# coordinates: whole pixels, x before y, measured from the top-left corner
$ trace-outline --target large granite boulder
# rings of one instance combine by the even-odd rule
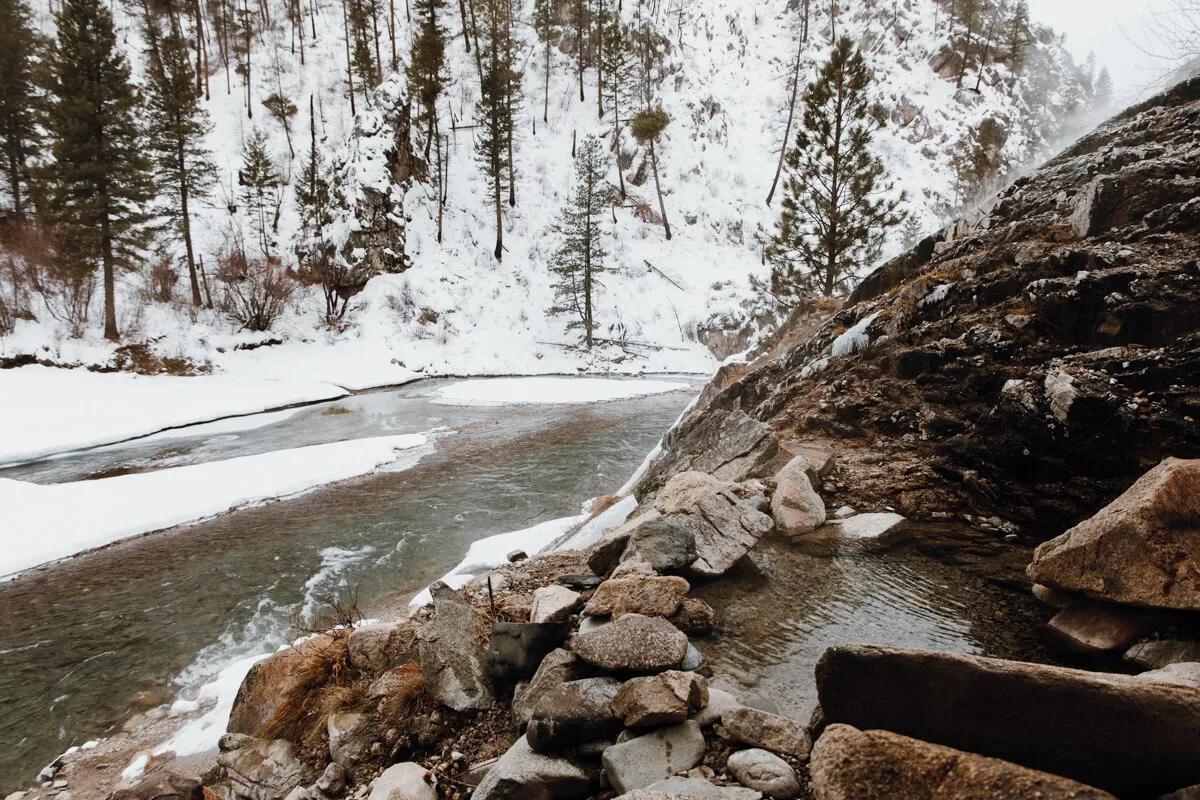
[[[1135,482],[1131,488],[1091,518],[1038,547],[1027,574],[1036,582],[1056,589],[1080,592],[1099,599],[1150,607],[1200,610],[1200,460],[1166,459]]]
[[[293,788],[301,784],[304,772],[303,765],[297,756],[294,745],[286,740],[247,739],[239,741],[236,749],[225,750],[218,755],[217,764],[221,767],[237,794],[250,800],[280,800]]]
[[[743,706],[738,706],[727,710],[722,714],[721,723],[728,737],[746,744],[803,760],[808,757],[811,747],[811,737],[805,726],[789,718],[762,710]]]
[[[533,710],[525,736],[534,752],[551,753],[572,749],[588,743],[603,740],[613,741],[623,727],[621,717],[611,706],[621,687],[621,682],[610,678],[588,678],[565,683],[551,690],[540,698]]]
[[[631,679],[622,686],[612,702],[613,711],[623,719],[626,727],[654,727],[680,723],[705,707],[708,701],[707,680],[693,673],[669,670],[656,675]]]
[[[530,623],[541,623],[562,622],[568,620],[581,601],[581,594],[565,586],[554,584],[549,586],[541,587],[534,591],[530,615]]]
[[[688,569],[696,575],[711,577],[723,574],[755,546],[759,539],[771,531],[774,525],[772,518],[760,510],[756,501],[763,498],[742,484],[725,483],[705,473],[685,472],[673,477],[661,491],[656,501],[656,509],[666,517],[692,529],[697,556]]]
[[[426,691],[436,700],[457,711],[489,708],[495,703],[487,669],[491,625],[459,594],[440,580],[430,588],[436,616],[418,630],[420,660]]]
[[[572,800],[588,796],[598,783],[599,774],[595,769],[567,758],[545,755],[534,752],[525,737],[520,737],[491,768],[472,794],[472,800]]]
[[[1143,642],[1133,646],[1123,655],[1126,660],[1144,667],[1155,669],[1182,662],[1200,662],[1200,641],[1187,641],[1166,639]]]
[[[392,667],[401,665],[417,658],[416,626],[408,620],[400,622],[387,622],[362,625],[351,630],[348,636],[348,659],[351,666],[377,673],[381,673]]]
[[[687,653],[688,643],[687,637],[662,617],[648,617],[638,614],[626,614],[611,623],[586,631],[582,629],[571,638],[570,649],[584,661],[603,670],[614,671],[625,670],[641,672],[656,672],[679,667]]]
[[[771,501],[771,513],[778,531],[788,537],[792,537],[812,532],[826,522],[826,510],[824,502],[811,483],[808,474],[812,467],[805,456],[797,455],[775,475],[776,488]]]
[[[693,721],[689,720],[681,724],[657,730],[605,749],[602,756],[605,773],[614,789],[622,793],[646,787],[692,768],[699,764],[705,753],[705,741],[699,726]]]
[[[798,796],[801,789],[796,773],[788,763],[771,752],[761,749],[753,748],[732,753],[727,761],[727,766],[731,774],[744,786],[754,789],[775,800],[789,800]]]
[[[634,528],[620,557],[620,561],[638,560],[649,564],[655,571],[663,573],[686,569],[697,559],[695,534],[691,526],[677,519],[657,515]]]
[[[1115,800],[1113,795],[1059,776],[1037,771],[1002,760],[965,752],[880,730],[862,731],[845,724],[835,724],[828,727],[813,749],[810,773],[817,800],[989,800]]]
[[[1099,673],[966,655],[854,644],[828,649],[815,668],[819,701],[827,723],[845,723],[863,730],[881,729],[1063,776],[1123,796],[1154,796],[1200,782],[1200,691],[1125,675]]]
[[[520,685],[514,693],[512,711],[519,725],[526,725],[531,718],[534,709],[543,696],[565,683],[588,677],[589,666],[572,652],[560,648],[549,653],[542,661],[532,679],[526,684]]]
[[[262,737],[287,696],[304,689],[309,680],[310,667],[316,661],[336,658],[347,648],[344,638],[325,633],[274,654],[250,668],[237,693],[227,728],[229,732]]]
[[[669,616],[675,613],[691,587],[686,579],[676,576],[661,576],[650,574],[627,574],[620,577],[613,576],[599,586],[583,610],[589,615],[618,616],[631,612],[650,616]],[[630,565],[641,562],[623,562]]]
[[[381,774],[372,787],[368,800],[436,800],[435,790],[426,779],[428,772],[425,767],[413,762],[403,762],[389,767]]]
[[[737,481],[754,476],[774,459],[779,449],[778,439],[770,426],[738,409],[730,409],[710,406],[688,416],[664,437],[662,453],[634,488],[635,495],[642,501],[674,476],[687,471],[708,473],[722,480]]]

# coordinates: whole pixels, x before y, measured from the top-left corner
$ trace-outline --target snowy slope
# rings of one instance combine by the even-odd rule
[[[557,244],[552,229],[572,184],[571,137],[594,133],[612,141],[612,116],[597,120],[594,71],[585,74],[587,100],[580,103],[572,58],[555,50],[549,94],[549,124],[541,123],[544,78],[540,44],[525,25],[525,99],[516,154],[518,206],[506,210],[506,252],[502,264],[491,257],[494,221],[475,159],[472,130],[451,131],[444,241],[436,242],[436,207],[432,187],[416,182],[406,195],[408,272],[375,278],[356,300],[346,330],[331,332],[320,325],[322,302],[317,289],[301,291],[291,311],[270,334],[243,334],[218,312],[157,303],[137,312],[140,276],[125,278],[120,319],[130,341],[148,340],[157,353],[211,363],[218,373],[319,379],[354,388],[394,383],[417,374],[710,371],[716,362],[697,336],[698,328],[737,327],[766,307],[749,280],[767,275],[760,256],[778,213],[764,204],[781,143],[790,66],[795,55],[795,14],[784,0],[679,0],[658,4],[658,26],[673,44],[660,97],[672,120],[658,154],[674,239],[666,242],[661,225],[641,220],[632,205],[656,207],[651,179],[636,187],[631,181],[645,155],[625,130],[621,141],[634,166],[625,172],[631,198],[610,223],[610,267],[597,301],[602,336],[632,343],[585,354],[573,348],[562,318],[547,316],[552,294],[548,265]],[[970,127],[990,115],[1013,121],[1028,113],[1020,96],[1028,81],[1072,72],[1067,53],[1049,34],[1037,47],[1038,68],[1016,77],[1002,66],[988,67],[976,95],[974,70],[962,91],[933,71],[929,61],[946,43],[944,16],[932,0],[907,0],[883,11],[866,0],[843,2],[837,31],[862,43],[879,80],[875,91],[893,117],[874,145],[923,229],[933,230],[956,201],[948,151]],[[254,120],[248,119],[239,75],[229,80],[215,60],[207,105],[215,125],[209,143],[222,174],[222,185],[200,212],[198,249],[209,265],[244,220],[226,207],[236,201],[241,144],[255,125],[267,132],[285,178],[299,173],[300,160],[290,158],[282,128],[261,107],[261,100],[279,88],[303,110],[293,122],[292,141],[301,155],[307,143],[307,99],[314,97],[321,147],[332,161],[344,163],[348,193],[387,174],[374,140],[349,140],[355,128],[345,94],[341,5],[328,1],[314,5],[318,38],[305,40],[305,64],[300,66],[280,2],[275,25],[254,44]],[[74,339],[44,313],[0,340],[0,356],[29,353],[61,363],[105,363],[113,348],[99,338],[98,311],[84,339]],[[445,9],[451,82],[441,116],[469,126],[478,94],[475,62],[464,52],[455,6]],[[830,46],[828,13],[815,8],[802,82],[809,80]],[[391,75],[373,106],[358,94],[359,129],[377,130],[381,102],[403,91],[403,75]],[[276,251],[289,260],[299,233],[290,189],[280,219]],[[1037,155],[1015,123],[1004,156],[1010,167]],[[142,62],[135,18],[116,6],[131,62]],[[412,29],[398,11],[396,48],[404,61]],[[287,343],[246,352],[235,345],[274,337]],[[414,151],[423,150],[422,133],[414,132]],[[532,0],[524,0],[523,16],[532,14]]]

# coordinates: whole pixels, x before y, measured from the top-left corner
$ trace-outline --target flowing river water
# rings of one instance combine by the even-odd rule
[[[395,390],[374,392],[280,414],[262,428],[228,433],[201,428],[1,470],[0,477],[51,483],[203,462],[343,439],[446,428],[415,466],[405,463],[280,502],[239,510],[208,521],[122,542],[0,584],[0,794],[18,787],[65,748],[113,731],[144,705],[193,691],[231,661],[272,650],[287,642],[294,618],[319,610],[323,599],[356,590],[360,607],[370,616],[449,571],[476,539],[576,514],[583,499],[612,492],[628,478],[698,389],[589,405],[470,407],[437,405],[429,397],[442,382],[431,381]],[[720,610],[723,634],[698,643],[721,685],[803,719],[813,702],[812,665],[827,645],[864,640],[1048,661],[1036,633],[1036,609],[1018,582],[1019,568],[1027,553],[986,536],[948,527],[917,529],[908,541],[884,553],[853,551],[810,554],[769,538],[728,578],[694,590]]]

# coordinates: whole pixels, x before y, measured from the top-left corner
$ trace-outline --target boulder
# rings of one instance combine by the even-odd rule
[[[694,721],[688,720],[678,725],[664,728],[605,749],[602,756],[604,769],[610,783],[616,791],[622,793],[646,787],[692,768],[699,764],[705,753],[705,741],[699,727]]]
[[[483,617],[474,611],[463,597],[440,580],[430,588],[436,616],[418,630],[419,654],[426,690],[436,700],[457,711],[490,708],[494,703],[491,685],[487,676],[487,656],[491,627]]]
[[[809,533],[826,522],[826,511],[824,502],[814,489],[807,474],[811,466],[805,455],[797,455],[775,475],[776,489],[771,500],[771,513],[778,531],[790,537]]]
[[[690,471],[712,474],[720,480],[739,481],[758,474],[761,469],[773,461],[779,449],[779,443],[771,427],[738,409],[708,407],[703,414],[691,414],[667,433],[663,443],[664,451],[638,483],[633,491],[641,499],[679,473]]]
[[[285,740],[255,739],[244,743],[236,749],[223,752],[218,755],[217,762],[238,794],[250,800],[279,800],[302,782],[303,766],[297,756],[293,744]]]
[[[544,657],[559,646],[565,639],[569,626],[564,623],[522,623],[496,622],[491,627],[491,636],[487,654],[488,673],[498,681],[513,682],[533,676]]]
[[[584,744],[601,740],[611,740],[624,728],[620,716],[611,706],[621,687],[620,681],[609,678],[588,678],[565,683],[549,691],[540,698],[533,710],[526,733],[530,747],[537,753],[551,753],[576,748]]]
[[[682,570],[690,566],[697,558],[695,535],[691,527],[674,518],[657,516],[639,525],[629,538],[628,543],[620,558],[622,562],[630,560],[639,560],[648,564],[657,572],[668,572]]]
[[[1070,600],[1049,622],[1049,628],[1076,648],[1091,652],[1123,651],[1156,628],[1162,620],[1161,613],[1147,610],[1097,602],[1078,597]]]
[[[690,589],[690,584],[683,577],[640,574],[610,578],[599,586],[585,607],[584,612],[589,615],[611,616],[618,617],[629,612],[652,616],[669,616],[675,612]]]
[[[237,693],[227,728],[229,732],[257,736],[263,735],[288,694],[303,689],[307,682],[306,668],[316,659],[331,659],[337,657],[346,646],[344,638],[325,634],[280,651],[250,668]]]
[[[655,672],[678,667],[684,659],[688,645],[687,637],[662,617],[650,617],[631,613],[621,617],[611,623],[587,632],[580,631],[570,641],[570,649],[587,663],[608,671],[626,670],[644,672]]]
[[[643,789],[638,789],[619,796],[618,800],[696,800],[714,798],[718,800],[761,800],[762,793],[748,788],[729,786],[718,786],[702,778],[674,777],[658,781]]]
[[[657,675],[631,679],[622,686],[613,701],[612,706],[614,712],[624,719],[624,726],[632,728],[670,725],[682,722],[705,707],[708,701],[708,688],[705,678],[690,672],[669,670]]]
[[[860,513],[846,518],[833,520],[822,526],[819,533],[847,541],[881,540],[893,538],[901,532],[897,529],[907,520],[901,515],[889,512]]]
[[[661,517],[660,513],[652,509],[604,534],[598,542],[592,547],[588,557],[588,567],[598,576],[608,575],[621,558],[635,530],[644,524],[648,524]]]
[[[326,724],[330,756],[331,760],[353,775],[359,761],[368,754],[375,737],[375,729],[367,715],[353,712],[336,712],[329,715]]]
[[[881,729],[1067,777],[1121,796],[1160,794],[1200,782],[1200,691],[1125,675],[1107,674],[966,655],[867,645],[849,645],[828,649],[815,667],[819,702],[828,723],[845,723],[863,730]]]
[[[677,628],[690,636],[704,636],[709,634],[716,628],[716,612],[710,605],[701,600],[693,598],[684,598],[676,612],[668,617],[669,621]]]
[[[738,492],[748,493],[737,484],[723,483],[708,475],[688,471],[673,477],[658,495],[656,507],[661,513],[692,529],[698,558],[689,566],[689,572],[702,576],[717,576],[724,573],[753,548],[759,539],[773,528],[774,523],[771,518],[757,509],[751,500],[739,496]]]
[[[595,770],[568,759],[540,754],[533,751],[525,737],[520,737],[491,768],[472,794],[472,800],[571,800],[588,796],[599,781]]]
[[[199,781],[175,773],[159,771],[146,776],[135,786],[117,791],[108,796],[108,800],[205,800],[204,788]],[[5,796],[5,800],[25,800],[29,795],[24,791]],[[60,798],[68,793],[57,793]]]
[[[316,789],[326,795],[340,795],[346,786],[347,777],[345,769],[335,762],[330,762],[314,785]]]
[[[1178,662],[1164,667],[1139,674],[1138,678],[1157,681],[1166,683],[1200,688],[1200,662]]]
[[[768,797],[778,800],[789,800],[798,796],[800,792],[800,785],[796,773],[788,763],[774,754],[765,750],[755,748],[736,752],[729,756],[727,764],[730,773],[743,785],[756,790]]]
[[[805,726],[786,717],[746,706],[740,706],[724,711],[720,720],[727,736],[739,742],[803,760],[808,757],[811,747],[811,739]]]
[[[1200,641],[1156,640],[1139,643],[1130,648],[1123,656],[1126,660],[1144,667],[1155,669],[1179,662],[1200,662]]]
[[[519,725],[526,725],[532,716],[535,707],[542,697],[562,684],[587,677],[588,672],[587,665],[573,653],[564,649],[556,649],[545,657],[528,685],[515,693],[512,707],[513,713]]]
[[[736,697],[727,691],[710,687],[708,691],[708,703],[692,717],[701,727],[707,727],[720,722],[722,715],[726,712],[742,705]]]
[[[379,673],[417,658],[416,627],[408,621],[369,624],[354,628],[350,631],[348,639],[348,660],[353,667]]]
[[[419,664],[409,663],[404,666],[388,670],[373,681],[368,688],[367,695],[369,699],[378,699],[395,695],[405,695],[413,697],[419,694],[423,685],[423,681]]]
[[[1033,770],[1005,761],[952,749],[880,730],[862,731],[845,724],[835,724],[828,727],[814,747],[810,767],[812,784],[817,800],[891,800],[898,797],[907,800],[1024,800],[1029,797],[1044,800],[1115,800],[1113,795],[1059,776]]]
[[[428,772],[422,765],[412,762],[404,762],[388,767],[374,783],[369,796],[369,800],[436,800],[435,790],[426,779]]]
[[[693,672],[701,668],[704,662],[703,654],[693,645],[689,642],[686,648],[685,655],[679,666],[679,669],[686,672]]]
[[[1091,518],[1038,547],[1027,572],[1034,581],[1057,589],[1080,592],[1099,599],[1150,607],[1200,611],[1200,460],[1167,459],[1136,481],[1131,488]]]
[[[582,598],[580,593],[558,584],[538,588],[533,594],[533,602],[530,614],[530,622],[537,623],[543,623],[562,622],[568,620],[580,603]]]

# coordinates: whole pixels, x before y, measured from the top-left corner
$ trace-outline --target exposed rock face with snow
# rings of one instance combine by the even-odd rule
[[[857,496],[914,516],[938,509],[995,516],[1040,533],[1057,534],[1111,500],[1162,458],[1200,456],[1200,347],[1196,339],[1200,323],[1200,199],[1200,79],[1194,79],[1123,113],[996,197],[976,219],[956,224],[882,267],[860,285],[847,305],[812,335],[785,342],[722,380],[664,441],[664,452],[636,489],[645,498],[720,442],[711,420],[729,417],[768,425],[778,439],[824,438],[841,441],[840,467],[855,478]]]

